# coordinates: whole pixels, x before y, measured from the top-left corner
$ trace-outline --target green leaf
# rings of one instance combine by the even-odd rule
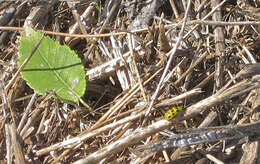
[[[67,100],[74,102],[78,102],[81,96],[85,93],[86,85],[86,78],[84,68],[80,59],[75,52],[71,50],[68,46],[63,46],[58,43],[47,36],[48,37],[44,37],[39,47],[30,60],[24,68],[22,72],[22,77],[26,80],[28,85],[32,88],[39,94],[45,95],[47,91],[54,91],[58,97]],[[19,49],[19,58],[18,65],[21,66],[24,61],[29,55],[33,49],[36,43],[40,40],[43,35],[42,33],[34,31],[33,29],[28,29],[29,38],[25,36],[21,37]]]

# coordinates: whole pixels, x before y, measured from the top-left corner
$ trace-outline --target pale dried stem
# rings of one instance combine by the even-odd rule
[[[204,17],[203,17],[202,21],[204,21],[210,16],[221,6],[227,1],[225,0],[224,0],[215,7]],[[192,33],[190,32],[192,32],[200,25],[198,24],[194,26],[184,37],[184,39]]]
[[[181,77],[177,78],[179,79],[175,81],[174,85],[178,85],[192,70],[205,59],[208,54],[206,50],[199,58],[199,59],[194,62],[188,69],[188,70],[181,75]]]
[[[210,154],[205,154],[206,157],[213,162],[217,164],[223,164],[225,163],[214,156]]]
[[[98,66],[87,71],[86,74],[88,76],[89,80],[90,81],[94,80],[98,78],[101,78],[102,76],[112,74],[110,73],[115,72],[118,67],[121,67],[125,65],[125,63],[127,63],[131,61],[130,51],[126,53],[121,56],[123,57],[117,57],[106,62],[101,65]],[[141,48],[141,46],[139,46],[135,48],[135,51],[139,51]],[[126,62],[123,62],[122,59],[123,58]]]
[[[45,23],[42,21],[46,21],[47,20],[42,18],[45,18],[47,16],[50,11],[52,6],[59,1],[57,0],[52,0],[48,1],[44,1],[47,3],[41,3],[37,6],[31,9],[30,13],[26,18],[24,24],[23,28],[24,27],[26,29],[35,27],[39,22],[41,23]],[[44,25],[46,24],[41,24]]]
[[[116,112],[123,106],[139,91],[140,87],[137,83],[132,89],[129,89],[131,90],[122,97],[120,101],[119,101],[104,114],[93,126],[92,128],[94,128],[98,127],[101,122],[102,124],[102,122],[110,117]],[[144,82],[144,86],[145,85],[157,75],[162,69],[159,70],[155,73],[147,80]]]
[[[17,129],[16,129],[14,124],[10,124],[12,125],[9,125],[9,129],[11,133],[12,143],[12,147],[15,158],[16,163],[15,161],[15,163],[24,164],[26,163],[24,154],[23,150],[22,145],[20,142],[17,132]]]
[[[28,121],[28,116],[31,110],[33,105],[36,100],[37,96],[37,93],[34,93],[32,97],[31,98],[31,99],[24,112],[23,117],[22,117],[17,129],[18,134],[19,134],[24,125],[26,121],[27,119]]]
[[[242,47],[245,52],[248,56],[251,61],[250,63],[257,63],[256,59],[254,57],[250,51],[249,52],[248,48],[246,48],[243,44]]]
[[[5,90],[9,90],[10,88],[16,80],[18,77],[20,73],[23,69],[25,66],[29,61],[38,48],[41,43],[42,39],[43,41],[44,36],[42,36],[40,40],[36,43],[33,49],[26,59],[24,61],[15,74],[9,82],[5,87]]]
[[[258,82],[248,81],[243,81],[225,90],[220,92],[220,91],[213,95],[205,99],[204,99],[197,103],[189,107],[184,111],[179,112],[179,114],[175,117],[173,121],[176,122],[190,118],[195,116],[203,112],[207,109],[221,102],[231,99],[231,98],[242,94],[247,93],[252,90],[260,87],[260,83]]]
[[[82,33],[82,34],[86,35],[87,33],[86,29],[82,21],[81,22],[81,17],[78,13],[75,7],[75,4],[71,2],[67,1],[68,6],[72,9],[72,13],[74,17],[77,22],[77,24],[79,27]]]
[[[209,4],[209,3],[208,0],[205,0],[202,2],[201,3],[198,7],[196,11],[197,12],[199,13],[199,11],[200,13],[202,9],[207,7]],[[208,1],[208,4],[205,3],[207,3]]]
[[[179,17],[178,11],[175,4],[173,0],[169,0],[173,11],[176,18],[180,18]]]
[[[218,90],[223,86],[224,68],[224,59],[223,59],[225,55],[224,50],[225,52],[225,42],[223,28],[221,27],[215,27],[214,33],[215,35],[215,40],[216,48],[215,46],[216,52],[217,55],[218,53],[218,57],[215,65],[216,65],[215,71],[216,70],[215,76],[216,90]],[[222,20],[221,9],[218,10],[217,9],[213,15],[213,20],[217,21]],[[212,5],[212,7],[215,7],[219,5],[221,1],[219,0],[215,0],[217,1],[211,1]]]
[[[115,70],[119,81],[123,90],[123,91],[128,89],[132,86],[133,82],[133,72],[129,66],[128,62],[126,62],[125,58],[123,56],[121,50],[122,50],[122,46],[112,35],[110,38],[112,45],[113,49],[112,51],[115,58],[119,57],[123,63],[125,67],[125,69],[117,69]]]
[[[55,144],[37,151],[36,154],[38,156],[42,155],[54,150],[68,146],[75,143],[80,143],[87,140],[88,139],[104,132],[112,129],[124,124],[128,122],[133,121],[141,117],[142,115],[142,113],[140,113],[135,115],[129,116],[118,121],[104,126],[100,128],[87,133],[76,137],[74,137],[65,141]]]
[[[240,163],[243,164],[251,164],[255,163],[255,161],[259,160],[259,141],[257,141],[253,142],[244,144],[243,151],[243,155],[240,160]],[[250,123],[251,121],[252,123],[258,121],[259,119],[260,114],[258,109],[260,104],[260,89],[256,89],[255,101],[254,102],[252,109],[253,113],[250,119]]]
[[[116,141],[105,147],[91,154],[85,158],[74,162],[74,164],[92,163],[96,163],[104,158],[109,155],[114,154],[121,151],[126,148],[136,143],[137,143],[146,137],[150,136],[170,126],[170,122],[165,120],[160,120],[147,127],[139,129],[136,130],[129,135]]]
[[[6,148],[6,152],[7,164],[11,164],[12,162],[12,151],[11,134],[9,129],[10,121],[11,121],[10,114],[11,112],[9,108],[7,96],[6,91],[4,88],[3,82],[1,80],[0,82],[0,92],[3,105],[3,111],[5,120],[6,118],[5,127],[5,132]]]
[[[28,120],[23,128],[20,133],[21,137],[24,139],[30,135],[32,131],[31,131],[30,127],[33,127],[34,123],[35,124],[37,119],[44,109],[41,107],[35,110],[34,111],[32,114],[32,115]]]
[[[205,84],[209,82],[209,79],[210,81],[213,77],[214,79],[215,72],[213,72],[208,76],[201,82],[196,86],[192,89],[198,88],[202,88]]]
[[[101,123],[96,126],[95,125],[91,128],[93,129],[96,127],[101,127],[99,128],[91,131],[87,131],[82,134],[81,134],[78,136],[67,140],[50,146],[37,151],[36,154],[38,156],[42,155],[54,150],[68,146],[72,144],[83,142],[90,138],[107,131],[115,128],[119,126],[135,120],[140,118],[140,117],[144,116],[145,113],[146,112],[141,110],[146,106],[143,106],[137,114],[133,115],[131,115],[115,122],[111,123],[107,125],[104,125],[105,122],[102,122],[102,125]],[[186,98],[199,94],[201,91],[200,89],[196,89],[178,96],[174,98],[167,100],[155,107],[161,107],[165,105],[170,105],[175,103]],[[115,117],[115,118],[108,120],[107,121],[107,122],[111,122],[118,117]],[[134,109],[131,113],[135,111]]]
[[[208,21],[204,19],[207,19],[219,6],[224,5],[221,3],[218,7],[213,9],[210,13],[201,20],[199,20],[187,21],[187,25],[196,25],[183,37],[186,38],[194,30],[200,25],[202,24],[205,25],[210,25],[227,26],[246,25],[259,25],[260,23],[260,22],[254,21],[246,21],[234,22],[214,21]],[[47,34],[61,36],[67,37],[84,38],[98,38],[114,36],[127,35],[127,33],[131,33],[131,34],[144,32],[148,31],[148,28],[141,28],[143,29],[139,29],[130,31],[125,30],[120,32],[114,32],[102,34],[86,34],[88,35],[80,34],[73,34],[58,32],[42,30],[38,30],[41,32]],[[4,26],[0,26],[0,30],[19,31],[24,31],[25,29],[26,28],[20,27],[14,27]],[[171,23],[173,24],[165,25],[166,30],[167,29],[170,29],[178,27],[182,26],[181,25],[180,23]],[[159,26],[156,26],[156,28],[159,28]]]
[[[177,49],[181,43],[181,40],[182,42],[185,27],[188,16],[189,11],[191,4],[191,0],[189,0],[186,12],[185,13],[184,20],[181,29],[179,33],[178,39],[174,47],[170,52],[171,54],[166,66],[160,80],[156,90],[152,97],[151,101],[145,115],[144,121],[143,121],[142,125],[144,125],[146,121],[147,117],[149,114],[156,100],[158,95],[161,88],[164,84],[163,83],[170,66],[170,65],[172,62],[172,61]]]
[[[155,108],[159,107],[168,106],[175,104],[177,103],[175,102],[177,102],[184,99],[185,98],[197,95],[203,92],[201,90],[200,88],[196,88],[198,89],[194,89],[186,92],[182,94],[175,97],[169,99],[165,99],[163,100],[159,103],[155,105]]]
[[[79,25],[82,33],[83,34],[85,34],[86,36],[87,32],[81,21],[82,20],[86,19],[89,15],[90,17],[91,11],[93,11],[95,9],[93,5],[90,5],[84,12],[80,17],[79,19],[76,19],[77,21],[72,27],[69,32],[69,34],[74,34],[77,30]],[[69,37],[65,37],[65,42],[69,43],[67,42],[69,42],[71,38]],[[66,2],[69,3],[71,4],[71,2]],[[74,11],[75,10],[71,11],[74,12]],[[77,15],[77,12],[76,13]],[[79,22],[81,23],[78,23]],[[84,27],[81,27],[82,26]]]
[[[134,42],[133,37],[131,34],[126,35],[128,36],[128,39],[129,43],[128,41],[130,52],[130,53],[134,67],[135,72],[138,80],[139,86],[140,84],[141,92],[145,102],[147,102],[147,100],[144,88],[142,82],[142,78],[141,80],[140,74],[138,70],[137,65],[135,59],[135,57],[133,49]]]

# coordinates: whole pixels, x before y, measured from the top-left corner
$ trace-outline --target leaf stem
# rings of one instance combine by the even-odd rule
[[[94,111],[82,98],[79,98],[79,101],[87,108],[88,108],[91,113],[95,112]]]

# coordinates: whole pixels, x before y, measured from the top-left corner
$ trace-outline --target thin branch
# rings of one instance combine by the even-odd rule
[[[182,27],[179,33],[178,39],[175,45],[175,47],[171,50],[171,54],[166,66],[160,80],[156,90],[153,96],[152,95],[151,103],[150,103],[146,113],[145,116],[144,120],[142,124],[143,125],[144,125],[151,110],[156,100],[160,90],[163,85],[164,80],[169,69],[170,65],[172,62],[172,61],[177,49],[179,46],[183,38],[184,31],[190,8],[191,4],[191,0],[189,0],[186,12],[185,11],[184,21],[182,25]]]

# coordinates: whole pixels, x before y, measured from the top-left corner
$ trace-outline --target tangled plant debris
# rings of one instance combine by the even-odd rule
[[[117,163],[153,163],[157,162],[206,163],[254,163],[259,161],[258,150],[259,129],[260,82],[259,78],[260,70],[259,57],[260,1],[256,0],[191,1],[159,0],[132,1],[128,0],[61,1],[55,0],[37,0],[33,1],[0,1],[0,141],[1,151],[0,160],[5,163]],[[49,89],[45,95],[39,95],[21,78],[25,70],[30,75],[27,66],[34,70],[31,65],[19,63],[19,40],[27,35],[26,30],[33,28],[63,45],[70,47],[80,57],[81,70],[88,79],[78,79],[73,71],[68,72],[68,81],[73,84],[83,82],[87,89],[79,89],[81,101],[64,101],[64,99],[53,99],[62,88]],[[70,60],[68,51],[55,53],[54,69],[59,67],[62,61]],[[44,82],[49,87],[49,82],[56,85],[55,81],[44,81],[42,77],[32,78],[36,85]],[[38,45],[34,45],[25,55],[33,54]],[[53,57],[50,52],[48,58]]]

